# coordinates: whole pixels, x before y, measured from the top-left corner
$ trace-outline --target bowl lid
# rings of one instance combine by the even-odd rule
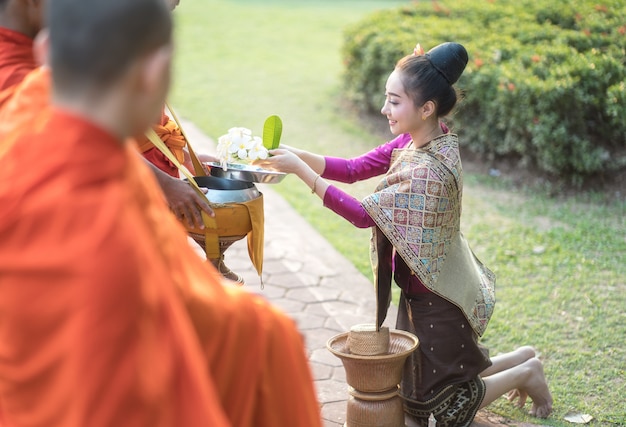
[[[244,181],[258,183],[277,183],[283,180],[287,174],[280,172],[259,168],[261,167],[250,165],[232,163],[228,163],[226,170],[222,168],[221,164],[212,162],[207,164],[211,167],[211,175],[232,180]]]

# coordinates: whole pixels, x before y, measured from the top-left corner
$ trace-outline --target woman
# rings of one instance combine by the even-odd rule
[[[451,112],[458,100],[454,86],[469,60],[465,48],[458,43],[445,43],[424,54],[418,44],[414,54],[399,61],[386,83],[386,100],[381,112],[388,119],[391,131],[397,138],[358,158],[348,159],[325,157],[290,147],[283,147],[272,152],[273,156],[260,165],[296,174],[324,201],[324,205],[359,227],[372,227],[372,262],[376,277],[378,308],[377,324],[382,325],[391,299],[391,275],[402,291],[396,327],[417,334],[421,344],[405,369],[401,390],[409,425],[427,425],[429,415],[433,413],[439,426],[469,426],[478,410],[506,393],[511,401],[518,398],[518,406],[523,407],[529,395],[533,401],[530,414],[545,418],[552,412],[552,400],[541,365],[532,348],[523,347],[511,353],[489,359],[487,350],[478,344],[478,336],[483,335],[494,306],[495,276],[476,259],[460,232],[462,172],[457,138],[439,120]],[[385,175],[375,192],[360,202],[329,183],[325,179],[351,183],[379,175]]]

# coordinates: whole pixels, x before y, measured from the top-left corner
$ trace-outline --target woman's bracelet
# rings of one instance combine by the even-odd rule
[[[315,194],[316,192],[316,186],[318,179],[322,176],[319,174],[317,174],[313,182],[313,184],[311,194]]]

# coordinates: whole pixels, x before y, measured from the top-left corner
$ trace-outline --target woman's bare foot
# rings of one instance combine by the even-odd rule
[[[544,373],[542,362],[535,358],[532,358],[525,363],[530,370],[529,376],[522,387],[519,388],[521,392],[520,399],[522,394],[525,393],[532,399],[533,403],[530,412],[531,415],[539,418],[546,418],[551,414],[553,401]]]
[[[482,378],[486,386],[486,393],[480,408],[483,408],[505,394],[510,401],[518,400],[516,406],[520,408],[524,407],[529,396],[533,402],[530,412],[531,415],[542,418],[548,417],[552,411],[552,397],[549,391],[542,364],[535,356],[517,365],[488,376]]]

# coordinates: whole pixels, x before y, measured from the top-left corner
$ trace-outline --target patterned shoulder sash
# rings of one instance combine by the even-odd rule
[[[362,204],[376,223],[372,249],[372,263],[377,276],[378,296],[388,298],[386,288],[391,286],[390,273],[385,264],[389,262],[389,250],[385,251],[383,260],[380,252],[386,238],[427,288],[454,303],[460,307],[478,334],[482,335],[493,310],[495,302],[494,294],[495,276],[476,259],[460,232],[461,199],[462,193],[462,171],[456,135],[447,134],[433,140],[427,147],[418,150],[406,149],[394,150],[390,170],[378,186],[375,193],[365,198]],[[387,300],[379,301],[379,322],[383,321]],[[384,269],[384,278],[380,273]]]

